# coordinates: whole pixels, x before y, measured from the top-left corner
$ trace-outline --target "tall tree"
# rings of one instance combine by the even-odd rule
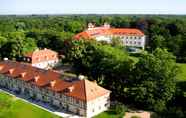
[[[177,71],[178,70],[175,61],[175,57],[164,49],[160,49],[158,48],[151,54],[146,54],[142,57],[140,58],[138,63],[137,63],[135,68],[132,73],[133,73],[132,80],[132,85],[127,93],[130,97],[129,98],[134,100],[140,107],[145,108],[151,109],[157,111],[161,111],[165,109],[166,108],[166,104],[173,96],[175,92],[176,77]]]

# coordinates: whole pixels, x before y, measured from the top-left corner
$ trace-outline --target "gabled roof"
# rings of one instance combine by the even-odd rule
[[[89,101],[106,94],[111,92],[99,86],[95,83],[85,79],[72,82],[67,81],[63,80],[63,78],[64,76],[59,73],[55,72],[51,70],[46,70],[37,68],[32,66],[28,64],[11,61],[1,61],[0,64],[0,74],[3,74],[11,77],[15,79],[19,79],[32,84],[39,87],[45,88],[51,90],[55,92],[61,92],[66,95],[69,96],[76,98],[74,99],[79,99],[83,101]]]
[[[110,91],[103,88],[97,85],[97,83],[89,81],[90,80],[84,79],[79,81],[78,81],[73,84],[72,87],[74,87],[74,90],[72,92],[68,93],[66,93],[66,94],[71,96],[75,98],[77,98],[77,97],[82,100],[90,101],[97,98],[98,97],[102,96],[108,93],[110,93]]]
[[[49,60],[54,60],[58,59],[58,53],[49,49],[46,49],[46,48],[42,50],[36,50],[32,52],[30,52],[24,55],[26,57],[27,57],[31,58],[31,62],[32,64],[41,62]]]

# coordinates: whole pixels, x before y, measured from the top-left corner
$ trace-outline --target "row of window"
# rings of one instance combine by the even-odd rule
[[[118,36],[115,35],[111,36],[105,36],[105,37],[109,38],[116,37],[120,37],[118,38],[125,39],[123,38],[128,39],[142,39],[142,37],[140,36]]]
[[[56,58],[57,56],[58,55],[48,55],[42,56],[44,55],[39,55],[39,57],[35,57],[34,59],[40,61],[40,58],[44,58],[43,57],[47,60],[48,60],[50,56],[53,58]]]
[[[29,88],[30,89],[34,91],[38,91],[36,92],[49,96],[54,96],[59,99],[62,99],[64,101],[68,101],[73,104],[75,104],[82,107],[85,107],[83,103],[83,102],[80,101],[71,97],[66,96],[63,94],[57,93],[53,91],[50,91],[46,89],[42,88],[38,88],[38,87],[34,85],[29,83],[29,84],[23,82],[16,79],[12,79],[8,77],[8,80],[7,78],[9,85],[13,86],[11,85],[19,85],[24,84],[24,86]]]
[[[130,41],[126,41],[126,44],[136,44],[141,45],[141,42],[133,41],[135,42]]]
[[[73,104],[75,104],[79,106],[84,107],[84,104],[80,101],[71,97],[67,96],[66,96],[63,94],[58,93],[53,91],[50,91],[44,88],[39,88],[36,86],[32,84],[30,84],[31,88],[38,91],[40,93],[51,96],[54,96],[58,99],[60,99],[64,101],[68,101]]]

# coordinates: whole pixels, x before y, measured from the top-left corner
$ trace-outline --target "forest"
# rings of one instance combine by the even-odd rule
[[[16,56],[33,49],[34,47],[45,48],[43,47],[54,49],[52,50],[60,51],[62,47],[61,42],[66,39],[71,39],[73,35],[82,31],[86,29],[88,23],[93,22],[99,26],[106,22],[110,23],[112,27],[123,27],[136,28],[140,29],[144,32],[147,37],[147,43],[146,50],[151,52],[157,48],[157,47],[162,48],[166,48],[168,51],[173,53],[176,57],[177,62],[186,62],[186,49],[184,48],[186,44],[186,16],[121,16],[117,15],[109,16],[104,15],[102,16],[90,15],[68,16],[40,16],[34,15],[32,16],[0,16],[0,46],[1,52],[7,51],[7,54],[1,53],[1,57],[5,57],[13,58]],[[21,46],[15,46],[19,44]],[[25,39],[23,41],[20,39]]]
[[[186,98],[185,94],[186,90],[185,85],[185,81],[178,81],[177,76],[179,69],[176,63],[186,63],[186,16],[167,16],[139,15],[135,16],[131,15],[76,15],[52,16],[44,15],[42,16],[36,15],[30,16],[0,16],[0,59],[7,58],[14,60],[26,53],[34,50],[38,48],[48,48],[56,51],[65,56],[65,59],[61,62],[71,64],[75,69],[77,75],[82,74],[88,76],[90,80],[96,80],[98,84],[112,91],[111,98],[112,100],[116,100],[130,107],[152,111],[158,113],[159,117],[165,118],[169,117],[170,118],[184,118],[186,114],[186,103],[185,105]],[[141,30],[145,33],[147,42],[146,44],[145,52],[137,55],[132,55],[125,51],[119,43],[105,44],[91,40],[77,40],[73,39],[74,35],[86,29],[89,22],[92,22],[99,26],[105,22],[109,23],[112,27],[121,28],[137,28]]]

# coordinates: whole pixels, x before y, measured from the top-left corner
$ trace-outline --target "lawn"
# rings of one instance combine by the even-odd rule
[[[177,77],[178,81],[186,81],[186,64],[182,64],[178,63],[178,65],[180,68],[179,73]]]
[[[114,111],[110,110],[103,112],[94,117],[95,118],[122,118],[122,116],[121,115],[117,115]]]
[[[11,96],[5,93],[0,91],[0,118],[61,118],[57,116],[44,110],[32,105],[32,104],[27,103],[13,96]]]

